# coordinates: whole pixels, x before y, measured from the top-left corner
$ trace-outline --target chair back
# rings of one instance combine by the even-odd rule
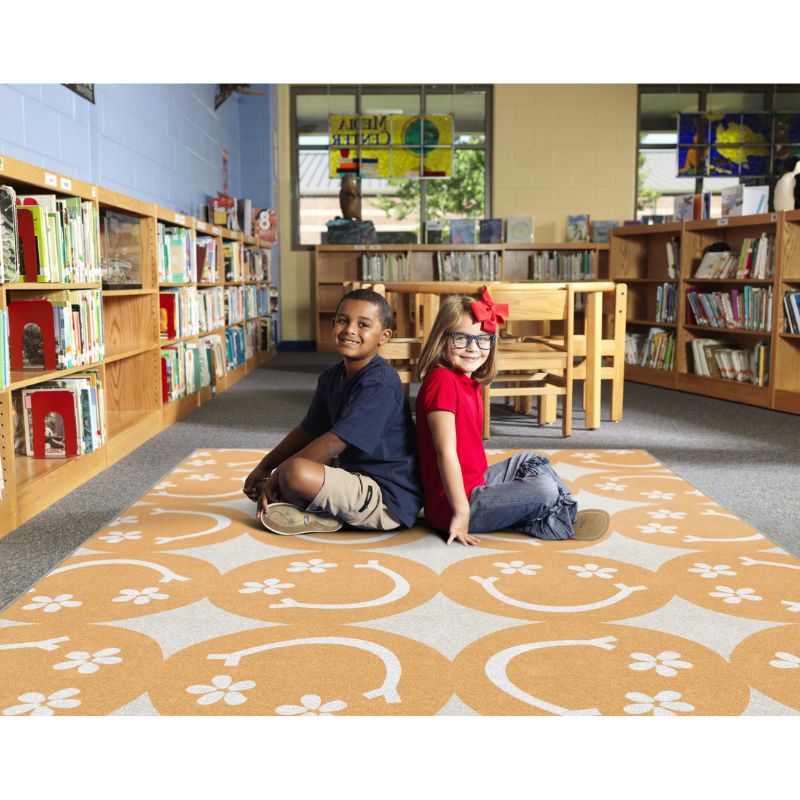
[[[548,321],[562,320],[565,324],[565,330],[569,329],[569,334],[571,338],[573,327],[574,295],[573,287],[567,283],[554,288],[542,289],[538,288],[534,291],[520,291],[501,289],[495,286],[491,290],[492,299],[497,303],[503,303],[509,306],[508,323],[523,322]]]

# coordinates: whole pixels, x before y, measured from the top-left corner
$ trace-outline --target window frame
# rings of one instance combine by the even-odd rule
[[[418,95],[420,100],[420,114],[426,114],[426,102],[429,95],[452,95],[479,92],[484,92],[484,144],[454,144],[454,150],[484,150],[484,181],[485,213],[487,217],[492,216],[491,178],[492,174],[493,90],[492,84],[340,84],[334,85],[316,84],[290,85],[290,127],[291,155],[290,159],[291,175],[291,247],[295,251],[313,250],[316,245],[300,244],[300,215],[299,156],[300,150],[317,150],[327,152],[329,146],[315,145],[306,145],[301,148],[298,139],[297,98],[302,95],[342,95],[355,96],[356,104],[355,114],[362,114],[362,95],[390,94],[403,94]],[[420,180],[420,225],[427,221],[426,212],[427,180]]]
[[[634,192],[634,209],[637,214],[640,187],[639,182],[639,159],[642,148],[642,94],[698,94],[698,112],[708,111],[708,96],[730,92],[749,93],[763,93],[765,100],[763,112],[773,114],[776,110],[776,99],[779,94],[800,92],[800,84],[639,84],[637,96],[636,165],[636,178]],[[772,191],[778,176],[770,174],[764,178],[744,178],[745,185],[755,183],[762,185],[766,182]],[[677,144],[653,144],[645,145],[645,150],[677,150]],[[694,194],[700,194],[703,190],[703,182],[708,176],[695,176]]]

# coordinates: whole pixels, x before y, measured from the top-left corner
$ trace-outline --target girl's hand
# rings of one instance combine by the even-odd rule
[[[449,536],[447,544],[451,544],[454,539],[465,545],[476,545],[480,543],[480,540],[473,536],[468,532],[469,516],[469,512],[462,514],[455,513],[452,518],[449,529]]]

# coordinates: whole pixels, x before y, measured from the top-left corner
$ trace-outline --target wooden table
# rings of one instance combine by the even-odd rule
[[[386,291],[397,294],[419,295],[418,299],[414,300],[414,306],[423,313],[417,314],[412,331],[407,307],[402,304],[398,309],[397,331],[399,336],[416,336],[425,337],[438,310],[440,296],[451,294],[476,294],[485,286],[502,285],[504,289],[525,292],[565,287],[566,283],[520,282],[516,283],[484,281],[479,282],[449,281],[385,282]],[[616,284],[612,281],[580,281],[571,283],[575,292],[586,295],[585,325],[586,349],[586,375],[584,393],[586,428],[595,429],[600,427],[601,404],[601,392],[602,292],[614,292]]]

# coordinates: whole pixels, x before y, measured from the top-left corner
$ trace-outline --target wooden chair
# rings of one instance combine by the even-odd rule
[[[410,384],[415,380],[416,372],[416,365],[422,349],[422,340],[418,338],[393,338],[380,347],[380,355],[390,363],[398,374],[405,391],[408,395]]]
[[[600,350],[603,363],[600,370],[601,380],[611,381],[612,389],[610,417],[612,421],[620,421],[622,417],[624,386],[624,354],[627,300],[627,288],[625,284],[616,284],[613,292],[603,292],[603,311],[605,331],[601,340]],[[573,349],[576,360],[573,373],[573,381],[586,380],[587,350],[587,339],[586,332],[576,335],[573,330]],[[564,336],[523,336],[522,342],[533,342],[561,348],[564,342]],[[540,411],[540,422],[552,422],[555,418],[555,406],[546,404]],[[583,395],[583,408],[585,409],[586,391]]]
[[[570,284],[553,284],[552,288],[526,293],[504,290],[495,284],[491,290],[493,300],[498,303],[507,303],[509,307],[508,322],[562,321],[564,333],[562,343],[518,342],[504,344],[498,336],[497,343],[498,371],[491,385],[485,385],[483,389],[484,415],[484,439],[490,436],[491,398],[499,396],[528,397],[562,397],[562,433],[565,438],[571,435],[572,425],[574,291]]]

